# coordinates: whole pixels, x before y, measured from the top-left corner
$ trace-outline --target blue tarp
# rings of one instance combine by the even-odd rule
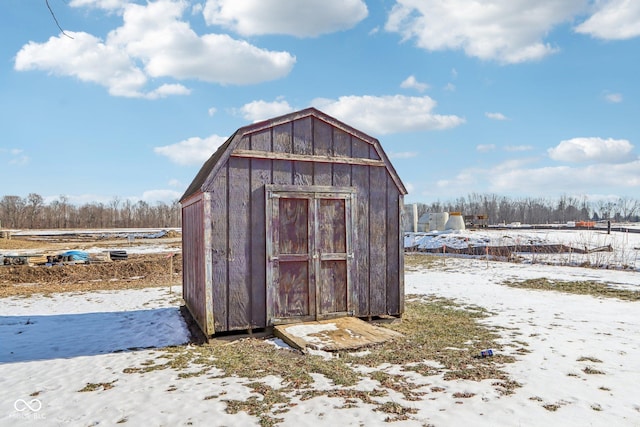
[[[64,257],[68,257],[70,260],[75,261],[88,261],[89,257],[88,253],[84,251],[70,250],[72,251],[67,251],[60,254],[60,256]]]

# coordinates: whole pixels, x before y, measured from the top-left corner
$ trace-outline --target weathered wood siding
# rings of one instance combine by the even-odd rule
[[[371,143],[315,117],[307,116],[245,135],[213,178],[208,180],[203,190],[210,193],[211,225],[211,279],[213,314],[216,332],[266,327],[267,297],[266,283],[265,184],[354,187],[356,191],[354,243],[353,284],[350,299],[356,316],[400,315],[403,308],[402,257],[399,222],[403,196]],[[366,159],[353,162],[322,160],[335,158]],[[258,155],[252,156],[253,152],[274,154],[270,157]],[[307,161],[299,156],[309,156],[313,161]]]
[[[201,329],[206,330],[207,318],[205,288],[206,284],[205,273],[206,263],[204,257],[205,253],[204,210],[204,196],[200,194],[183,205],[182,212],[183,234],[182,232],[183,264],[183,298],[189,310]]]

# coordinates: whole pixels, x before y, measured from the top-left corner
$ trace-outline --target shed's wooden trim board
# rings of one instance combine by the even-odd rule
[[[384,161],[380,160],[360,158],[353,158],[340,156],[306,155],[279,152],[257,151],[253,150],[237,149],[232,152],[231,156],[236,157],[258,158],[262,159],[283,160],[314,162],[362,165],[384,167],[385,165]]]

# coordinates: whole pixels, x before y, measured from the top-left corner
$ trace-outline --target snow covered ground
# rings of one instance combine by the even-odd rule
[[[611,247],[612,252],[600,251],[583,254],[572,252],[553,254],[519,252],[514,253],[519,262],[552,264],[559,265],[580,265],[603,266],[610,268],[616,268],[640,270],[640,233],[613,231],[609,234],[603,229],[552,229],[528,230],[513,228],[515,229],[492,229],[432,232],[426,233],[405,233],[404,248],[427,249],[444,249],[446,253],[447,248],[464,249],[469,247],[530,246],[539,246],[559,244],[579,249],[591,249],[607,247]],[[638,230],[638,225],[634,224],[624,227],[632,230]]]
[[[401,395],[391,393],[385,398],[416,410],[409,419],[394,424],[447,426],[471,423],[475,425],[572,426],[595,425],[640,426],[640,399],[636,392],[640,379],[640,320],[637,303],[616,300],[512,288],[500,285],[501,281],[543,277],[560,280],[593,280],[628,289],[640,287],[640,233],[606,233],[602,230],[520,230],[515,229],[440,233],[420,236],[422,247],[559,243],[591,247],[612,245],[614,252],[588,254],[520,255],[519,263],[494,262],[483,258],[446,257],[427,270],[406,273],[406,293],[440,296],[485,307],[494,314],[485,323],[503,327],[504,340],[524,342],[529,353],[515,355],[517,362],[504,367],[522,386],[509,396],[498,395],[490,380],[479,382],[434,378],[429,385],[443,388],[443,392],[428,394],[424,401],[404,401]],[[0,426],[29,425],[191,425],[257,425],[259,420],[244,413],[226,414],[224,399],[246,399],[252,395],[247,379],[223,377],[180,378],[174,370],[159,370],[140,375],[124,374],[125,369],[142,365],[161,354],[157,348],[187,343],[189,334],[179,313],[180,295],[161,288],[0,299]],[[385,425],[385,415],[363,404],[353,408],[338,408],[340,399],[321,396],[299,402],[281,417],[284,425]],[[574,267],[586,261],[619,269],[589,269]],[[135,252],[155,252],[172,250],[153,243]],[[318,389],[332,386],[320,377],[316,379]],[[471,398],[459,399],[454,393],[474,394]],[[81,392],[89,383],[97,387],[95,391]],[[277,384],[277,378],[265,378],[266,383]],[[389,372],[400,373],[399,368],[391,366]]]
[[[483,321],[499,327],[504,340],[522,342],[530,352],[518,354],[512,346],[504,349],[518,359],[504,368],[522,387],[505,396],[498,393],[490,380],[478,382],[462,380],[446,381],[440,376],[429,377],[428,392],[421,401],[407,401],[395,391],[376,399],[397,402],[416,411],[408,420],[392,423],[402,426],[640,426],[640,303],[507,287],[501,281],[543,277],[561,280],[594,280],[631,288],[640,286],[638,272],[536,264],[496,262],[469,258],[446,258],[427,269],[406,272],[406,293],[441,296],[487,308],[494,314]],[[222,376],[214,367],[208,375],[180,378],[172,368],[139,374],[123,373],[126,368],[139,367],[163,353],[158,347],[184,344],[189,334],[179,313],[180,295],[165,288],[142,289],[0,299],[0,426],[78,426],[117,425],[174,426],[178,425],[235,426],[258,425],[258,419],[245,413],[227,414],[225,399],[245,400],[255,395],[247,385],[255,380]],[[278,415],[284,426],[386,426],[385,415],[366,404],[345,405],[342,398],[321,396],[302,401],[296,397],[290,410]],[[315,375],[317,390],[331,387],[323,377]],[[275,388],[279,379],[267,376],[263,381]],[[398,367],[388,366],[389,373],[402,373]],[[364,383],[357,386],[369,390],[375,385]],[[474,394],[465,399],[454,393]],[[442,388],[441,392],[431,392],[433,386]],[[81,391],[90,384],[94,391]]]

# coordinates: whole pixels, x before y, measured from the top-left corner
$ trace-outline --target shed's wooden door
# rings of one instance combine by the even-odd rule
[[[279,187],[267,191],[267,324],[316,319],[348,314],[350,310],[350,279],[353,256],[351,252],[353,225],[352,199],[356,195],[349,189],[341,192],[329,187],[303,187],[314,191],[301,191],[301,187]]]
[[[274,287],[272,291],[275,298],[273,302],[273,316],[277,318],[305,317],[313,316],[315,309],[313,290],[310,285],[312,281],[312,262],[310,207],[312,198],[294,197],[279,197],[274,200],[275,210],[274,215],[273,252],[270,258]]]
[[[346,219],[346,199],[320,198],[317,202],[318,211],[317,220],[318,235],[316,235],[317,251],[316,258],[318,262],[317,269],[318,317],[338,313],[347,313],[347,262],[349,258]]]

